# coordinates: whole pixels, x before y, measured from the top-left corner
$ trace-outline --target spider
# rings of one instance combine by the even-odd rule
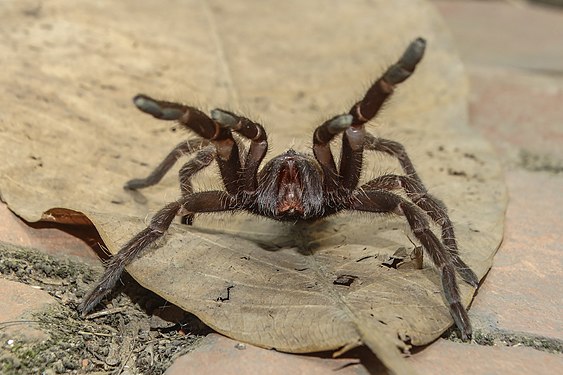
[[[175,216],[182,216],[182,222],[191,225],[196,213],[227,211],[246,211],[279,221],[313,221],[347,210],[397,214],[405,217],[414,235],[430,256],[440,275],[444,295],[455,323],[465,340],[471,337],[472,329],[466,310],[461,302],[456,276],[456,270],[465,282],[477,288],[479,279],[460,257],[452,223],[447,214],[445,205],[426,190],[402,144],[394,141],[375,137],[365,130],[364,124],[374,118],[388,97],[393,93],[395,86],[410,77],[423,56],[426,46],[424,38],[418,38],[411,42],[399,60],[387,70],[368,90],[363,98],[352,107],[348,113],[333,117],[316,128],[313,134],[313,156],[290,149],[272,159],[259,169],[268,148],[267,136],[263,127],[249,119],[221,109],[212,110],[209,116],[193,107],[171,102],[157,100],[141,94],[132,99],[136,107],[158,119],[176,121],[184,127],[196,133],[200,138],[179,143],[148,177],[127,182],[125,189],[141,189],[158,183],[178,159],[185,154],[196,154],[179,171],[181,197],[168,204],[154,215],[148,226],[129,241],[110,260],[98,285],[86,295],[79,307],[83,315],[89,312],[112,290],[127,264],[131,262],[149,245],[153,243],[167,231]],[[386,174],[359,186],[364,151],[382,152],[396,157],[405,175]],[[218,165],[225,190],[193,192],[191,177],[215,161]],[[331,141],[341,133],[342,137],[341,157],[337,168],[330,146]],[[441,240],[431,231],[429,218],[441,227]],[[250,140],[250,145],[247,152],[239,154],[240,138]],[[401,188],[408,198],[393,193]]]

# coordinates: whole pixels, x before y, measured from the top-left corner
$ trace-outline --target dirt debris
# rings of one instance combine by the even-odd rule
[[[563,353],[563,342],[557,339],[522,333],[514,332],[509,332],[501,330],[490,330],[492,331],[475,330],[471,342],[474,344],[485,346],[493,346],[516,347],[522,346],[549,353],[555,354],[559,354]],[[451,328],[442,335],[442,338],[456,342],[462,342],[453,328]]]
[[[35,313],[31,319],[20,322],[0,322],[0,374],[17,374],[40,373],[48,374],[67,373],[85,373],[104,372],[136,374],[162,374],[177,357],[192,350],[202,336],[211,331],[194,316],[168,303],[153,293],[143,288],[128,276],[124,277],[124,286],[114,294],[110,304],[83,320],[75,309],[84,294],[99,276],[101,270],[75,261],[50,256],[40,252],[0,243],[0,277],[38,287],[55,297],[58,303],[50,306],[45,310]],[[21,324],[23,330],[28,323],[37,326],[48,335],[48,339],[41,342],[14,340],[7,336],[3,328],[15,324]]]

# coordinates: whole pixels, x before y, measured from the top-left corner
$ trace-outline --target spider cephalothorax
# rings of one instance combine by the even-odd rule
[[[246,209],[259,214],[281,220],[305,220],[322,216],[324,210],[323,205],[322,173],[316,162],[309,156],[290,149],[283,154],[269,161],[263,168],[258,176],[259,184],[254,194],[255,200]]]
[[[184,223],[191,224],[196,213],[242,210],[281,221],[317,220],[344,210],[399,214],[405,217],[414,235],[424,248],[439,271],[445,296],[452,316],[464,339],[471,336],[471,325],[466,311],[461,302],[456,276],[456,270],[466,282],[476,287],[479,279],[459,256],[454,230],[443,203],[428,193],[401,144],[397,142],[375,137],[366,131],[364,125],[375,116],[396,85],[409,77],[423,56],[426,43],[421,37],[411,43],[397,63],[391,66],[368,90],[363,98],[352,107],[348,113],[334,117],[317,127],[313,135],[313,156],[291,150],[273,158],[259,169],[268,149],[267,134],[262,126],[246,118],[224,110],[214,109],[209,116],[193,107],[154,99],[144,95],[135,96],[134,103],[140,110],[160,119],[177,121],[186,128],[197,134],[201,138],[180,143],[147,178],[131,180],[124,186],[129,189],[137,189],[155,185],[182,155],[196,153],[180,170],[181,197],[161,209],[152,219],[148,227],[131,239],[111,260],[98,286],[85,297],[79,308],[84,314],[91,310],[114,286],[127,264],[134,260],[142,250],[162,236],[168,229],[176,215],[182,215]],[[365,150],[385,153],[397,158],[405,175],[388,174],[359,185],[363,156]],[[218,164],[225,190],[193,192],[191,178],[214,161]],[[329,143],[341,133],[342,137],[341,157],[337,168]],[[429,219],[442,227],[441,240],[431,231]],[[250,140],[248,151],[241,153],[239,147],[240,138]],[[409,200],[392,191],[402,188]]]

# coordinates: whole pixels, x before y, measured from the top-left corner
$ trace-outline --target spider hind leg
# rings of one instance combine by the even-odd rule
[[[460,257],[456,238],[453,225],[447,213],[447,208],[443,202],[429,193],[420,180],[408,176],[394,175],[385,175],[376,178],[368,182],[360,188],[364,190],[376,190],[381,189],[389,191],[399,189],[403,189],[410,200],[424,211],[436,224],[440,225],[442,232],[441,237],[443,243],[447,248],[457,271],[465,282],[477,288],[479,280],[475,274]]]
[[[463,340],[467,340],[471,337],[472,331],[471,324],[466,310],[462,303],[455,272],[455,265],[449,249],[437,238],[431,230],[425,213],[418,206],[395,194],[385,190],[365,190],[358,189],[352,200],[349,209],[368,212],[393,213],[404,215],[414,235],[424,248],[439,272],[443,291],[452,317],[461,334]]]

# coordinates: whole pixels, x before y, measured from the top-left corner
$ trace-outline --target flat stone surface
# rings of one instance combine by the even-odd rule
[[[493,374],[508,374],[512,375],[545,374],[545,375],[558,373],[563,367],[563,357],[559,355],[546,353],[525,347],[496,347],[461,344],[441,339],[409,359],[421,374],[445,375],[458,374],[488,375]]]
[[[40,341],[48,338],[47,334],[42,331],[32,322],[27,321],[33,319],[32,314],[43,309],[48,305],[56,302],[54,298],[44,291],[25,284],[0,278],[0,294],[2,297],[2,307],[0,310],[0,333],[4,341],[2,344],[7,344],[7,340],[13,340],[14,345],[19,340],[29,340]],[[24,321],[19,324],[18,321]]]
[[[506,177],[509,188],[510,202],[508,207],[504,241],[495,258],[493,267],[483,283],[470,311],[470,315],[476,327],[485,330],[501,330],[525,333],[559,339],[563,339],[563,327],[561,323],[563,294],[561,283],[563,279],[563,234],[554,228],[560,228],[563,221],[563,196],[562,192],[563,180],[562,175],[553,175],[522,170],[508,171]]]
[[[561,8],[530,5],[523,1],[455,1],[433,0],[435,4],[444,17],[457,41],[457,45],[463,59],[469,63],[532,69],[547,72],[561,72],[563,68],[563,12]]]
[[[358,358],[341,358],[333,359],[323,358],[312,355],[299,355],[287,354],[260,348],[238,342],[217,334],[209,334],[196,350],[180,358],[166,371],[165,375],[196,374],[220,374],[224,375],[237,374],[260,374],[277,375],[294,374],[321,375],[336,372],[340,375],[368,375],[367,370]],[[368,365],[372,370],[372,374],[384,373],[382,367],[375,361],[368,361]]]
[[[469,74],[471,90],[470,99],[470,107],[471,125],[482,133],[496,148],[500,156],[509,167],[522,167],[538,171],[559,172],[563,171],[563,107],[563,81],[561,77],[531,73],[527,71],[498,67],[470,65],[467,69]]]
[[[339,375],[370,375],[387,374],[382,367],[365,351],[352,352],[351,357],[333,359],[325,357],[286,354],[246,345],[217,334],[211,334],[202,340],[201,345],[194,351],[180,358],[166,371],[165,375],[199,374],[203,375],[220,374],[224,375],[237,374],[267,374],[271,375],[300,374],[325,374],[337,371]],[[496,374],[554,374],[554,369],[563,367],[563,356],[547,353],[524,347],[496,347],[457,343],[440,339],[407,359],[417,370],[420,374],[460,374],[469,373],[477,375]]]

